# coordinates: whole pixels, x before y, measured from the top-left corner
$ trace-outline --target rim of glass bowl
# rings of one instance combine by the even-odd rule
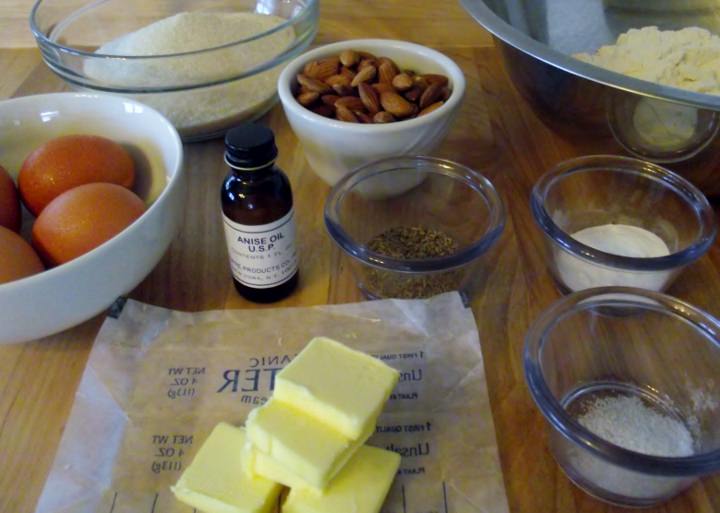
[[[567,160],[558,164],[539,179],[533,188],[531,196],[531,208],[535,221],[546,234],[564,249],[576,256],[604,265],[618,268],[643,271],[664,270],[672,269],[688,264],[706,252],[713,243],[717,235],[717,226],[714,213],[707,199],[699,189],[679,175],[661,166],[635,158],[610,155],[592,155]],[[565,177],[575,173],[593,171],[613,171],[637,175],[662,184],[672,190],[692,206],[701,223],[701,233],[694,243],[680,251],[662,257],[642,258],[623,256],[605,252],[579,242],[559,227],[553,220],[545,208],[545,198],[552,187]]]
[[[256,35],[236,40],[222,45],[186,52],[152,55],[120,55],[102,54],[78,49],[60,44],[48,38],[38,25],[36,19],[41,5],[49,0],[35,0],[29,19],[30,29],[39,45],[44,60],[66,80],[74,84],[98,90],[116,92],[161,92],[182,91],[219,85],[248,77],[272,68],[298,55],[313,38],[317,30],[317,23],[309,33],[304,33],[294,39],[290,47],[272,59],[253,68],[225,78],[194,84],[151,86],[129,86],[115,87],[90,84],[81,75],[82,81],[72,77],[78,77],[77,73],[60,66],[58,60],[46,56],[45,46],[58,52],[79,57],[114,61],[155,60],[203,54],[258,40],[296,24],[317,13],[319,0],[309,0],[297,14],[278,25]],[[71,16],[81,13],[87,9],[108,0],[100,0],[77,10]]]
[[[523,358],[525,379],[533,399],[546,420],[566,438],[604,460],[622,467],[648,474],[667,476],[689,476],[709,473],[720,470],[720,449],[684,457],[663,457],[647,455],[622,448],[607,441],[589,431],[570,416],[551,392],[543,376],[540,360],[547,334],[553,330],[559,321],[579,312],[598,306],[626,306],[659,312],[676,318],[691,325],[707,337],[709,343],[713,343],[720,351],[720,321],[711,315],[679,299],[653,291],[629,287],[599,287],[574,293],[561,298],[540,314],[530,327],[525,338],[525,345]],[[623,294],[623,297],[607,296],[610,294]]]
[[[505,210],[501,199],[492,183],[483,175],[461,164],[449,160],[424,156],[403,156],[386,158],[365,164],[343,177],[331,190],[327,198],[324,211],[325,225],[332,238],[347,254],[366,264],[379,269],[410,273],[419,272],[445,271],[462,266],[483,254],[493,245],[502,233],[505,223]],[[347,194],[357,185],[366,179],[380,174],[396,171],[400,169],[421,169],[431,173],[440,174],[461,181],[477,193],[482,195],[488,206],[489,214],[488,228],[478,240],[450,256],[419,259],[398,259],[385,256],[370,250],[364,244],[354,240],[342,226],[340,219],[340,205]]]

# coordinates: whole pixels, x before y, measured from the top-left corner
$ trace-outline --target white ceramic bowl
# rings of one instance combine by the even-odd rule
[[[442,142],[448,132],[462,100],[465,89],[465,79],[461,70],[451,59],[436,51],[420,45],[402,41],[375,39],[362,39],[345,41],[327,45],[308,52],[291,61],[279,76],[278,93],[289,123],[302,144],[307,160],[315,172],[331,186],[346,174],[362,165],[382,158],[404,155],[428,155]],[[291,87],[295,84],[297,75],[308,61],[336,54],[346,49],[362,50],[393,59],[401,68],[414,70],[420,73],[441,73],[449,78],[452,94],[442,107],[422,117],[385,124],[361,124],[344,122],[327,118],[314,113],[299,104],[292,95]]]
[[[30,340],[56,333],[91,318],[112,304],[117,297],[132,290],[157,264],[179,228],[185,184],[182,169],[182,145],[177,132],[163,116],[145,105],[115,96],[73,93],[57,93],[26,97],[0,102],[0,163],[15,177],[24,159],[32,150],[51,138],[70,133],[94,134],[107,137],[120,143],[133,154],[138,173],[135,190],[148,204],[148,210],[129,227],[109,241],[75,260],[30,277],[0,285],[0,343],[11,343]],[[24,211],[23,233],[29,233],[31,217]]]

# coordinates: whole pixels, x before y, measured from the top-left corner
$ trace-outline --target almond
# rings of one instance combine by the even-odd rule
[[[373,58],[364,58],[359,62],[358,66],[358,70],[362,70],[363,68],[371,66],[373,67],[377,67],[378,63],[377,59]]]
[[[361,123],[369,124],[373,123],[373,119],[367,114],[363,111],[357,110],[352,112],[354,113],[354,114]]]
[[[422,110],[434,103],[440,98],[441,92],[442,87],[439,82],[432,82],[425,90],[419,98],[418,105],[420,108]]]
[[[316,92],[309,91],[298,96],[297,99],[300,104],[307,107],[317,101],[320,95]]]
[[[356,73],[351,69],[347,67],[343,66],[342,66],[340,70],[340,74],[347,77],[351,80],[355,77]]]
[[[418,117],[422,116],[431,112],[441,107],[445,103],[442,101],[438,101],[426,107],[419,112]]]
[[[346,96],[350,96],[354,95],[354,89],[347,85],[337,84],[339,85],[336,85],[332,86],[332,88],[336,94],[342,97]]]
[[[353,113],[352,111],[343,105],[336,105],[336,116],[338,120],[349,122],[353,122],[357,123],[358,121],[357,117]]]
[[[319,80],[300,74],[296,76],[298,83],[306,90],[323,94],[330,91],[330,86]]]
[[[404,93],[404,97],[408,100],[412,102],[416,102],[420,97],[422,93],[422,91],[419,87],[415,86],[412,87],[412,88]]]
[[[424,74],[420,76],[429,84],[435,83],[439,83],[441,87],[448,84],[448,79],[446,76],[439,74]]]
[[[365,109],[365,105],[361,99],[357,97],[353,96],[346,96],[341,98],[339,98],[334,105],[337,109],[340,105],[341,106],[345,107],[352,111],[357,110],[361,110]]]
[[[360,69],[352,81],[351,84],[352,87],[357,87],[361,83],[369,81],[375,78],[377,71],[374,66],[367,66]]]
[[[378,58],[377,59],[379,64],[387,63],[395,70],[395,74],[399,74],[399,69],[395,63],[391,58],[387,57],[380,57]]]
[[[429,83],[423,76],[417,75],[413,77],[414,87],[418,87],[422,91],[424,91],[429,85]]]
[[[379,82],[384,83],[392,83],[393,78],[398,74],[397,68],[391,60],[387,59],[383,60],[381,57],[380,62],[378,69]]]
[[[400,73],[393,78],[392,83],[393,87],[399,91],[403,92],[411,88],[414,84],[413,80],[411,76],[405,73]]]
[[[324,80],[328,77],[337,74],[340,61],[338,57],[329,57],[307,63],[304,68],[303,73],[306,76],[320,80]]]
[[[379,100],[378,95],[372,87],[366,83],[360,83],[359,86],[359,96],[362,102],[367,110],[370,114],[376,114],[380,109],[380,104]]]
[[[309,77],[314,78],[315,78],[315,74],[319,65],[318,61],[316,59],[315,61],[311,61],[305,64],[303,68],[303,74]]]
[[[340,74],[335,74],[325,79],[326,84],[332,87],[336,85],[341,85],[350,86],[352,79],[344,75]]]
[[[334,117],[335,111],[331,106],[323,104],[310,107],[310,110],[315,113],[324,117]]]
[[[386,123],[395,121],[395,119],[393,115],[386,111],[380,111],[373,116],[373,122],[376,123]]]
[[[340,96],[331,94],[325,94],[327,95],[323,95],[320,99],[323,104],[331,106],[334,106],[335,102],[339,99],[340,99]]]
[[[451,93],[451,89],[447,86],[443,86],[441,90],[441,98],[445,101],[450,98]]]
[[[351,67],[358,63],[360,59],[360,55],[356,51],[348,49],[340,53],[339,59],[343,66]]]
[[[395,92],[395,88],[390,84],[386,83],[376,83],[372,84],[372,86],[379,95],[383,92]]]
[[[413,105],[400,95],[394,92],[383,92],[380,97],[381,104],[384,109],[394,115],[401,118],[410,116],[413,112]]]

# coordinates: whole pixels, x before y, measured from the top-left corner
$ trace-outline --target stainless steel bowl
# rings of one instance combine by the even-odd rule
[[[631,0],[461,0],[462,5],[483,27],[493,34],[503,55],[506,67],[515,85],[549,127],[571,137],[582,137],[592,142],[594,152],[626,152],[642,159],[664,164],[692,181],[708,195],[720,195],[720,180],[716,176],[720,171],[720,96],[697,93],[636,79],[585,63],[572,57],[577,52],[595,52],[600,46],[614,43],[620,34],[630,29],[654,25],[663,30],[675,30],[691,26],[701,27],[720,34],[720,3],[716,0],[655,0],[648,2]],[[658,129],[663,132],[672,117],[685,119],[684,129],[670,137],[658,137]]]

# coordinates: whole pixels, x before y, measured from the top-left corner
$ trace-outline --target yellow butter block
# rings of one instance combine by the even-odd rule
[[[368,446],[362,446],[321,495],[302,488],[292,488],[282,508],[283,513],[378,513],[384,502],[400,463],[400,456],[396,453]]]
[[[215,427],[210,435],[200,448],[189,467],[185,470],[176,484],[170,488],[179,500],[205,513],[267,513],[274,511],[282,486],[264,478],[247,474],[242,459],[246,436],[245,430],[221,422]]]
[[[314,487],[300,476],[288,471],[285,466],[266,454],[250,446],[249,450],[251,454],[249,460],[252,462],[251,467],[251,472],[257,475],[292,488],[307,488],[312,490],[316,493],[322,493],[322,490]]]
[[[255,462],[255,458],[257,451],[253,447],[252,443],[246,435],[245,440],[242,451],[241,458],[241,463],[242,471],[246,474],[251,476],[255,474],[254,470]],[[277,482],[279,481],[270,479],[272,481]]]
[[[399,378],[399,373],[379,360],[366,354],[349,348],[329,338],[317,337],[310,341],[304,350],[276,376],[274,397],[297,408],[321,421],[351,439],[358,439],[373,425]]]
[[[257,450],[272,458],[289,473],[295,475],[313,487],[323,489],[332,478],[374,431],[374,426],[357,440],[351,440],[314,418],[309,416],[289,405],[271,398],[266,404],[252,411],[248,417],[246,427],[249,439]]]

